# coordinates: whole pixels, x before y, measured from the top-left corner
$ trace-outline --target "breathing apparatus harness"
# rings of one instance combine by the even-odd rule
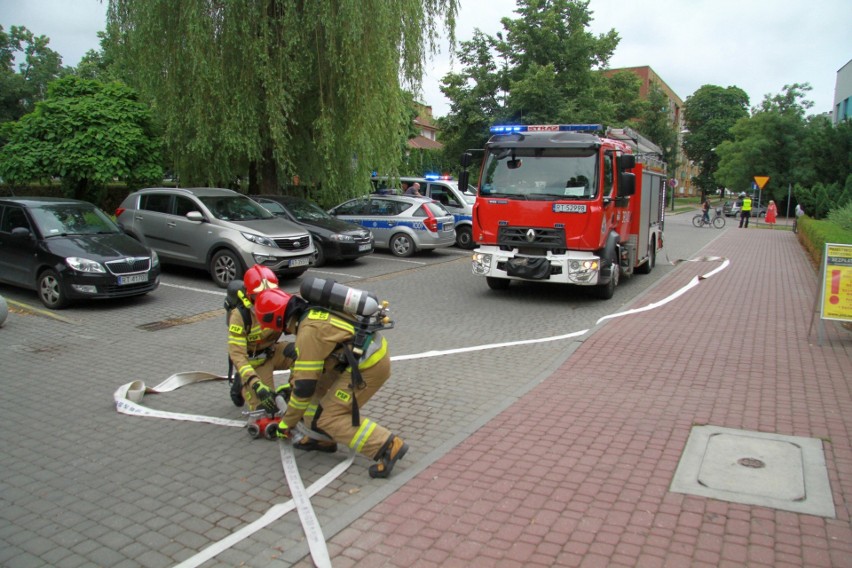
[[[313,309],[324,311],[347,322],[353,326],[354,332],[351,340],[339,343],[335,351],[340,362],[334,369],[340,372],[351,369],[352,382],[348,385],[352,392],[352,426],[360,426],[360,414],[355,391],[365,386],[359,367],[359,360],[368,352],[375,333],[383,329],[392,329],[395,325],[389,314],[389,304],[386,300],[380,302],[374,294],[340,284],[333,280],[306,278],[299,291],[308,304],[299,318],[299,322]]]

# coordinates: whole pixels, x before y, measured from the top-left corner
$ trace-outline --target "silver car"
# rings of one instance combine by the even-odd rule
[[[408,257],[418,251],[452,246],[455,242],[455,223],[453,215],[439,203],[428,198],[399,196],[384,196],[373,195],[366,197],[358,198],[342,203],[328,212],[343,220],[356,223],[370,230],[374,236],[376,248],[390,249],[391,253],[400,257]]]
[[[308,231],[295,223],[275,216],[251,199],[232,190],[215,188],[148,188],[131,193],[121,204],[115,213],[119,225],[130,235],[155,250],[163,262],[207,269],[217,285],[224,288],[234,279],[241,278],[247,267],[257,264],[266,266],[282,277],[295,277],[301,275],[314,263],[316,251]]]

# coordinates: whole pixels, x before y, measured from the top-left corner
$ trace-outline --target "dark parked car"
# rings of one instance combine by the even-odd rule
[[[317,250],[316,266],[320,266],[330,260],[352,260],[373,252],[374,242],[372,233],[356,224],[343,221],[332,216],[312,202],[298,197],[277,195],[255,195],[251,197],[275,215],[303,225],[310,232]]]
[[[36,197],[0,197],[0,281],[36,291],[43,304],[50,309],[61,309],[75,299],[126,297],[145,294],[157,288],[159,283],[160,266],[157,254],[127,235],[102,211],[90,203],[71,199]]]

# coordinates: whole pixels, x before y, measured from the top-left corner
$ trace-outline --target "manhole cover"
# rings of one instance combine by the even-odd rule
[[[734,502],[756,505],[834,518],[835,512],[821,441],[816,439],[707,426],[693,427],[671,485],[672,492],[685,493]]]

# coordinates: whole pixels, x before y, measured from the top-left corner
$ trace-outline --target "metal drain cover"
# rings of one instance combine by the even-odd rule
[[[708,426],[699,426],[693,428],[670,488],[674,492],[691,494],[724,500],[834,518],[835,512],[821,443],[818,439],[797,437]]]

